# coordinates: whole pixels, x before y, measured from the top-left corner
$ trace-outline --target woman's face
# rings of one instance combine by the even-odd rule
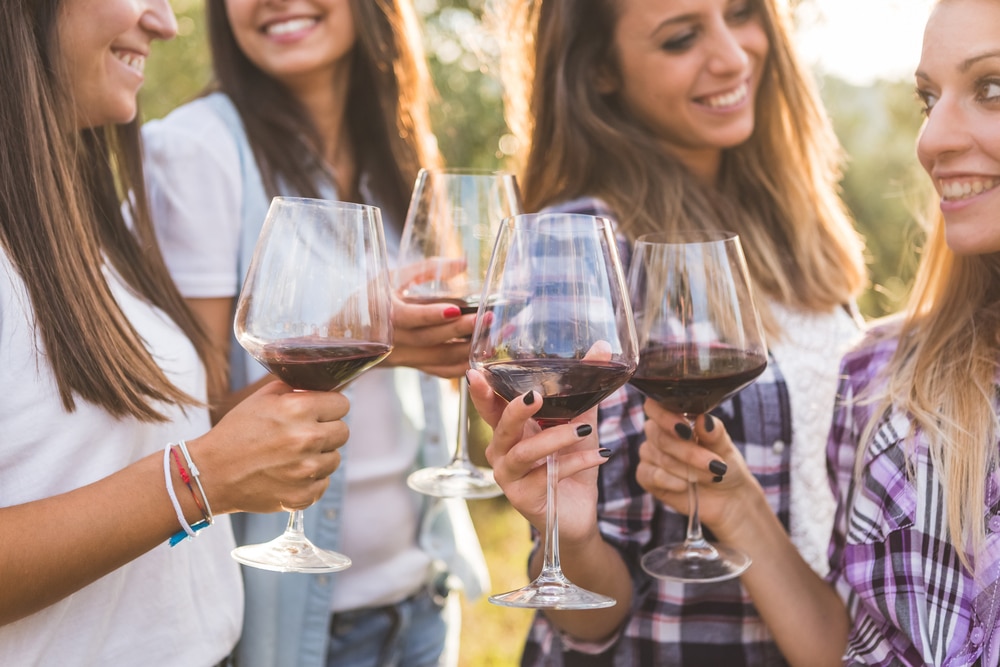
[[[925,105],[926,119],[918,140],[917,151],[921,164],[931,177],[941,201],[947,244],[958,255],[1000,252],[1000,95],[1000,3],[996,0],[950,0],[936,5],[927,23],[916,81],[918,92]]]
[[[748,0],[620,0],[618,4],[619,17],[614,31],[614,41],[618,62],[618,75],[598,76],[599,85],[604,93],[614,92],[630,113],[641,123],[673,154],[701,178],[714,182],[722,150],[744,143],[753,132],[755,99],[770,45],[754,1]]]
[[[297,89],[319,77],[326,83],[339,71],[348,72],[347,64],[356,41],[355,23],[348,0],[225,0],[227,14],[237,43],[247,58],[263,72],[293,89]]]
[[[59,59],[73,97],[78,122],[81,127],[94,127],[114,123],[128,123],[137,113],[136,96],[144,80],[143,70],[153,39],[171,39],[176,33],[176,22],[168,0],[64,0],[60,7],[57,22],[57,32]]]

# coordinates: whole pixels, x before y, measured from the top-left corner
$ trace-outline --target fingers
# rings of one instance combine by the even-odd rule
[[[469,395],[479,415],[491,428],[495,429],[503,413],[507,406],[507,402],[495,393],[489,385],[481,372],[477,370],[471,369],[466,372],[469,390]]]
[[[674,476],[702,483],[719,483],[729,469],[725,460],[733,446],[721,423],[708,415],[698,417],[694,431],[682,416],[667,411],[655,401],[647,399],[644,406],[648,419],[645,426],[646,440],[649,446],[640,450],[640,457],[648,463],[661,468]]]
[[[394,296],[393,301],[393,318],[394,331],[406,332],[428,328],[434,328],[450,325],[456,325],[460,327],[458,331],[467,331],[461,335],[470,335],[475,322],[475,314],[462,315],[459,306],[452,303],[440,302],[422,304],[408,303]]]

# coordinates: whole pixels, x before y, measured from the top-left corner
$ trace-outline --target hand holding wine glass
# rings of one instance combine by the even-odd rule
[[[695,420],[755,380],[767,367],[767,354],[763,332],[754,302],[746,265],[738,237],[724,232],[690,232],[645,235],[637,239],[629,274],[629,287],[639,340],[640,360],[631,384],[672,412],[683,414],[692,433],[696,433]],[[658,547],[642,557],[642,568],[654,577],[690,582],[720,581],[738,576],[750,566],[750,558],[737,550],[709,543],[703,536],[698,514],[697,484],[688,482],[689,512],[687,535],[683,543]]]
[[[234,326],[238,341],[255,359],[296,390],[329,391],[342,388],[361,373],[381,361],[392,350],[391,291],[380,212],[376,207],[314,199],[275,197],[272,201],[238,300]],[[347,556],[317,548],[303,535],[301,511],[292,511],[285,534],[268,543],[242,546],[233,551],[233,557],[245,565],[285,572],[333,572],[350,566]]]
[[[471,366],[482,373],[496,394],[509,402],[535,391],[543,403],[533,417],[542,430],[571,422],[624,384],[634,372],[638,358],[636,337],[611,223],[605,219],[587,215],[554,214],[516,215],[505,221],[497,238],[483,293],[492,300],[481,304],[472,342]],[[537,579],[521,589],[489,598],[495,604],[517,607],[568,609],[596,609],[616,604],[613,598],[580,588],[565,577],[560,567],[557,518],[558,456],[550,453],[546,458],[546,524],[543,568]]]
[[[463,315],[477,312],[485,273],[501,221],[521,210],[520,196],[514,176],[508,173],[465,169],[424,169],[418,174],[404,226],[396,275],[396,288],[402,301],[415,304],[443,303],[455,305]],[[424,468],[411,474],[407,480],[410,487],[424,494],[443,497],[486,498],[502,495],[490,469],[477,466],[470,460],[468,448],[468,410],[467,385],[464,375],[460,378],[458,440],[454,455],[448,465]],[[467,349],[468,340],[450,341]]]

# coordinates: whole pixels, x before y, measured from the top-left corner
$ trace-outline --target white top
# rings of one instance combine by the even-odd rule
[[[771,302],[770,307],[782,332],[782,340],[769,345],[770,351],[777,361],[785,380],[791,405],[793,443],[784,443],[792,447],[790,461],[790,538],[806,562],[822,577],[829,569],[827,554],[836,507],[827,474],[826,455],[827,436],[831,425],[841,357],[862,335],[859,325],[842,307],[827,313],[796,311]]]
[[[233,649],[241,628],[243,599],[238,567],[228,554],[234,545],[228,517],[223,516],[193,539],[172,548],[165,543],[70,596],[22,620],[0,627],[0,660],[6,665],[143,665],[188,667],[213,665]],[[40,351],[45,349],[36,333],[34,316],[24,284],[0,248],[0,506],[11,506],[63,493],[99,480],[174,441],[198,436],[210,428],[206,409],[160,407],[171,418],[168,423],[146,424],[133,419],[115,419],[97,407],[78,399],[74,413],[64,411],[52,372]],[[170,319],[129,292],[108,269],[104,272],[125,314],[176,386],[194,396],[205,398],[205,372],[193,346]],[[162,478],[159,482],[163,503],[170,503]],[[46,549],[40,542],[32,548]]]
[[[338,573],[331,608],[338,611],[395,603],[413,594],[425,581],[432,558],[417,545],[419,498],[409,491],[405,481],[417,457],[418,434],[424,423],[418,410],[404,410],[399,387],[417,376],[412,369],[375,368],[358,377],[345,393],[352,403],[347,420],[352,434],[343,451],[344,465],[335,474],[346,475],[345,503],[340,510],[342,551],[354,561],[350,568]],[[235,298],[243,281],[237,270],[241,229],[242,179],[238,149],[229,128],[208,106],[197,104],[183,105],[163,119],[149,122],[144,126],[146,168],[152,214],[166,262],[183,295],[188,298]],[[385,224],[390,265],[394,262],[399,239],[393,236],[391,225]],[[260,366],[251,382],[267,374]]]

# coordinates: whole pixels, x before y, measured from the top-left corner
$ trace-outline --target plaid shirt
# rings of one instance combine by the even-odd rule
[[[644,440],[644,395],[628,384],[600,403],[597,428],[602,446],[610,448],[614,455],[600,467],[598,511],[599,527],[606,541],[618,549],[631,572],[635,588],[633,606],[613,643],[599,656],[592,653],[599,647],[587,646],[562,636],[541,613],[536,614],[522,658],[522,665],[557,667],[563,665],[605,665],[618,667],[683,666],[739,667],[748,666],[780,666],[786,664],[739,580],[691,585],[657,580],[646,575],[639,565],[640,557],[652,548],[684,539],[687,518],[666,508],[637,484],[635,477],[639,447]],[[789,525],[790,463],[791,413],[786,385],[773,358],[759,379],[711,413],[723,421],[732,439],[763,487],[769,503],[787,530]],[[611,216],[599,200],[583,199],[559,206],[558,210]],[[630,255],[626,240],[618,243],[626,266]]]
[[[984,550],[974,562],[981,575],[977,582],[964,570],[949,540],[944,497],[938,473],[929,457],[926,440],[918,431],[913,439],[912,475],[906,473],[906,454],[913,425],[907,415],[894,411],[882,417],[873,438],[865,445],[863,466],[859,478],[855,479],[855,463],[861,434],[876,407],[867,401],[853,401],[870,389],[895,350],[896,340],[880,332],[843,359],[840,396],[828,445],[831,480],[839,504],[830,551],[831,570],[829,578],[845,601],[854,620],[845,660],[850,664],[914,667],[933,664],[953,666],[1000,665],[1000,473],[989,472],[984,501],[969,500],[973,508],[978,501],[987,530]]]

